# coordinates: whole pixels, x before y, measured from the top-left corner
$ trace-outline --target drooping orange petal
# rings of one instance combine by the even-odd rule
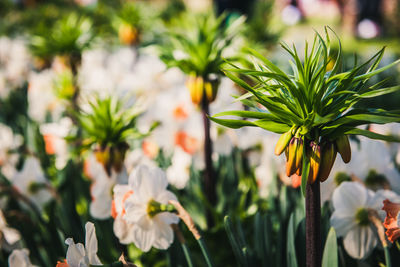
[[[386,234],[389,240],[389,241],[393,242],[400,237],[400,230],[399,226],[397,222],[397,218],[400,211],[400,204],[391,202],[387,199],[383,201],[384,205],[382,209],[386,212],[386,217],[383,224],[386,229],[387,229]]]
[[[400,211],[400,204],[391,202],[391,201],[387,199],[383,201],[384,206],[383,206],[382,210],[386,211],[387,215],[385,219],[384,224],[385,228],[395,228],[400,226],[397,223],[397,217]]]
[[[392,228],[394,229],[389,229],[386,231],[386,235],[387,235],[389,241],[393,243],[396,240],[400,237],[400,228]]]
[[[62,262],[58,261],[56,267],[69,267],[69,264],[68,266],[67,262],[65,258],[64,262]]]

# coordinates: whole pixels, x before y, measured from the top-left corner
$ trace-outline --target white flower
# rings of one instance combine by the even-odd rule
[[[192,161],[191,155],[182,150],[179,146],[175,150],[171,160],[172,164],[168,168],[166,171],[169,183],[179,189],[183,189],[187,184],[190,177],[190,168]]]
[[[47,181],[41,168],[39,160],[31,156],[25,159],[24,165],[21,171],[15,174],[12,180],[13,186],[22,194],[28,197],[38,208],[42,208],[43,205],[51,199],[51,194],[47,188]]]
[[[108,176],[104,168],[100,163],[96,161],[95,157],[92,154],[85,162],[85,174],[94,181],[93,182],[90,188],[90,192],[92,200],[89,209],[91,216],[97,219],[106,219],[111,216],[112,200],[112,189],[117,183],[122,184],[126,184],[128,179],[127,174],[125,166],[120,173],[116,173],[113,169],[111,176]]]
[[[67,162],[68,158],[68,146],[65,137],[67,137],[70,131],[72,126],[72,122],[70,118],[64,117],[60,121],[56,123],[52,123],[42,124],[40,127],[40,131],[43,136],[45,143],[45,149],[47,154],[56,156],[56,160],[55,164],[58,169],[64,168]]]
[[[123,217],[126,212],[125,207],[124,209],[124,204],[126,200],[133,192],[133,191],[129,185],[116,185],[113,190],[114,194],[114,198],[112,202],[112,210],[111,214],[114,219],[114,223],[113,227],[114,233],[119,240],[123,244],[128,244],[133,242],[134,238],[133,234],[134,232],[134,224],[126,222]]]
[[[0,244],[0,248],[3,247],[7,249],[16,244],[21,238],[20,233],[16,230],[12,228],[8,227],[3,214],[1,210],[0,211],[0,238],[1,236]]]
[[[36,267],[36,265],[34,265],[30,262],[29,255],[29,251],[26,249],[21,249],[23,250],[15,249],[17,250],[13,250],[8,259],[8,261],[9,267]]]
[[[376,193],[368,189],[361,184],[356,182],[344,182],[334,191],[332,200],[334,211],[330,220],[332,225],[335,229],[338,237],[343,237],[344,246],[348,254],[352,257],[358,259],[362,259],[368,257],[373,250],[377,245],[379,240],[375,228],[369,221],[368,214],[368,210],[376,210],[383,221],[385,214],[381,209],[383,206],[383,200],[387,198],[393,200],[400,199],[394,192],[386,190],[378,190]]]
[[[28,113],[31,118],[38,122],[44,122],[49,114],[53,120],[53,121],[57,121],[61,116],[62,112],[64,111],[64,107],[60,101],[55,94],[53,86],[56,75],[54,71],[50,70],[46,70],[39,73],[31,73],[28,79],[29,84],[28,89]]]
[[[85,242],[85,246],[81,243],[75,244],[72,238],[66,239],[65,243],[69,246],[67,251],[66,258],[66,262],[69,267],[89,267],[93,265],[98,266],[102,265],[97,255],[98,245],[94,224],[88,221],[85,226],[86,231]],[[57,266],[63,266],[64,263],[58,263]]]
[[[19,156],[15,153],[11,153],[11,151],[18,148],[22,143],[22,137],[18,135],[14,135],[12,129],[6,125],[0,124],[0,164],[2,173],[8,178],[10,178],[14,175],[15,171],[15,165],[17,164]]]
[[[157,168],[150,169],[143,165],[139,165],[130,176],[129,181],[130,190],[134,191],[125,201],[123,206],[125,210],[125,214],[121,217],[128,223],[133,224],[131,231],[132,237],[132,241],[137,247],[146,252],[152,247],[159,249],[167,249],[173,241],[173,232],[170,225],[178,223],[179,219],[176,215],[168,212],[159,212],[155,214],[149,214],[148,210],[151,204],[167,204],[171,200],[176,200],[175,195],[166,189],[168,184],[165,174],[161,169]]]

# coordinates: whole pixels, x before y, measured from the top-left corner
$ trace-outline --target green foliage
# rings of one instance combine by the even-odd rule
[[[384,49],[375,54],[372,58],[363,64],[355,67],[351,71],[342,72],[341,61],[341,49],[334,60],[330,52],[330,39],[326,31],[326,41],[317,33],[310,51],[308,43],[306,43],[304,61],[302,62],[296,48],[290,49],[287,44],[282,44],[283,48],[290,54],[293,60],[291,62],[293,73],[288,75],[267,59],[249,47],[248,52],[258,60],[254,65],[254,69],[242,69],[231,64],[234,68],[224,70],[228,77],[248,91],[255,101],[264,107],[265,111],[256,111],[262,115],[269,116],[268,121],[289,127],[296,126],[301,127],[300,133],[312,139],[318,136],[323,136],[329,139],[333,139],[342,134],[357,134],[364,135],[370,138],[387,140],[393,141],[397,139],[380,135],[367,133],[355,127],[370,123],[377,123],[400,122],[399,112],[365,108],[351,109],[357,102],[364,98],[370,98],[394,92],[400,90],[399,86],[385,88],[383,82],[378,82],[373,85],[366,85],[370,78],[399,63],[399,60],[379,69],[378,64],[382,58]],[[235,73],[244,75],[256,84],[250,84],[237,77]],[[328,70],[328,66],[332,60],[334,63],[333,69]],[[233,126],[242,127],[239,122],[234,122]],[[235,115],[235,113],[226,112],[222,115]],[[255,116],[245,116],[250,119]],[[271,129],[275,132],[283,132]],[[225,119],[224,124],[229,122]]]
[[[143,137],[135,127],[136,118],[140,115],[140,111],[137,108],[123,109],[123,103],[115,98],[109,97],[102,99],[98,97],[88,103],[91,109],[91,111],[86,112],[82,111],[79,116],[79,122],[83,130],[83,137],[85,138],[84,145],[89,146],[96,143],[103,147],[110,145],[118,145],[126,142],[128,140],[126,139]]]
[[[49,31],[47,29],[43,30],[32,37],[31,44],[31,49],[34,55],[38,56],[38,57],[47,59],[57,55],[76,55],[80,57],[83,50],[89,47],[94,38],[92,31],[92,22],[90,18],[77,15],[76,13],[72,13],[58,20]]]
[[[168,67],[177,67],[187,74],[192,74],[203,77],[207,77],[211,74],[221,74],[220,68],[224,62],[223,57],[228,47],[230,47],[239,33],[244,19],[243,17],[237,19],[229,25],[225,24],[226,15],[224,14],[218,17],[215,16],[211,11],[209,14],[193,14],[189,13],[179,18],[182,23],[178,23],[183,27],[180,31],[175,30],[165,33],[166,39],[166,43],[160,44],[158,48],[160,52],[160,59],[166,63]]]

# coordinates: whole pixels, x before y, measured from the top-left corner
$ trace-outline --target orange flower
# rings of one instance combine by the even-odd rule
[[[55,146],[54,148],[55,138],[57,138],[53,135],[49,134],[44,134],[43,137],[45,144],[45,150],[48,155],[54,155],[55,153]]]
[[[68,266],[67,262],[65,258],[64,262],[62,262],[58,261],[56,267],[69,267],[69,264]]]
[[[387,212],[385,213],[387,214],[383,224],[386,229],[387,229],[386,234],[390,242],[393,242],[400,237],[399,218],[398,217],[400,210],[400,204],[391,202],[387,199],[383,201],[384,205],[382,209]]]
[[[178,120],[183,120],[187,119],[189,115],[183,104],[181,104],[177,106],[173,109],[173,117]]]
[[[180,131],[175,134],[175,144],[181,147],[186,153],[190,154],[194,154],[196,151],[198,147],[199,143],[197,139],[189,135],[186,132]]]

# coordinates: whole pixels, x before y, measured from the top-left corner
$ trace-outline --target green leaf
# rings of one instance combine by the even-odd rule
[[[290,217],[287,230],[287,266],[290,267],[298,267],[296,252],[295,241],[297,226],[295,218],[295,212],[293,212]]]
[[[210,119],[211,120],[217,123],[230,128],[237,129],[246,126],[257,126],[252,122],[244,120],[225,119],[218,119],[213,117],[209,117]]]
[[[243,253],[233,231],[233,227],[232,222],[229,216],[225,216],[224,218],[224,222],[225,228],[227,234],[231,245],[233,249],[235,255],[238,261],[240,262],[241,266],[248,266],[246,261],[246,257]]]
[[[273,115],[265,112],[249,111],[233,110],[235,111],[226,111],[218,113],[213,115],[213,117],[227,116],[231,115],[232,116],[237,116],[246,118],[263,119],[275,119],[277,118]]]
[[[276,133],[280,134],[289,131],[291,127],[285,124],[281,123],[280,123],[266,119],[263,119],[255,121],[254,120],[253,124],[266,130]]]
[[[367,137],[371,139],[382,140],[389,142],[400,142],[400,136],[386,135],[384,135],[372,132],[368,130],[365,130],[357,128],[352,128],[354,129],[350,129],[344,132],[344,134],[348,134],[361,135]]]
[[[338,256],[337,239],[335,229],[331,227],[325,244],[322,261],[322,267],[337,267],[339,266],[338,261]]]

